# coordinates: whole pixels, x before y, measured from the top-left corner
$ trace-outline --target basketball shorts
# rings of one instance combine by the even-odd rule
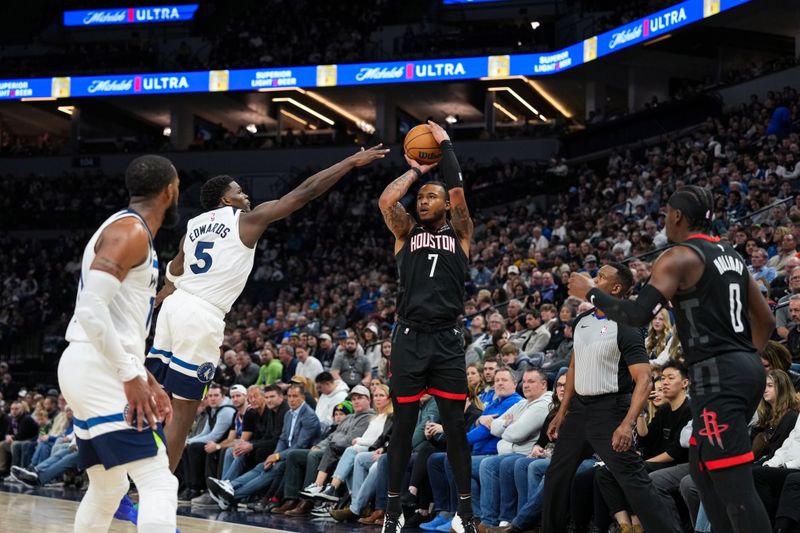
[[[145,366],[162,385],[174,397],[187,400],[202,400],[214,375],[220,356],[220,346],[223,341],[225,324],[222,310],[200,298],[178,289],[163,301],[157,320],[153,345],[145,360]]]
[[[696,446],[701,469],[713,470],[731,467],[750,462],[754,459],[748,426],[762,397],[766,381],[765,372],[756,353],[735,352],[723,354],[692,364],[689,368],[691,405],[693,417],[693,430],[689,445]]]
[[[455,326],[435,331],[420,331],[398,322],[392,334],[392,350],[389,363],[390,388],[393,396],[398,403],[408,403],[417,401],[426,393],[444,398],[465,401],[467,390],[464,339],[461,329]]]
[[[147,427],[140,432],[125,422],[127,403],[123,385],[107,357],[99,352],[89,342],[73,342],[65,350],[59,362],[58,371],[59,385],[69,406],[73,411],[74,430],[79,454],[79,467],[84,470],[99,463],[107,469],[142,459],[156,456],[160,448],[164,446],[165,440],[160,424],[156,432]]]

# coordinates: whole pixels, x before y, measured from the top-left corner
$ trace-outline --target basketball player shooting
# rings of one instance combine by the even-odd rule
[[[468,273],[469,252],[473,226],[466,203],[459,164],[447,133],[435,123],[429,122],[430,131],[441,147],[442,155],[440,166],[445,182],[431,181],[421,186],[417,195],[416,206],[419,222],[408,213],[400,202],[413,183],[431,170],[434,165],[422,165],[406,155],[410,169],[390,184],[381,195],[379,205],[386,224],[395,237],[394,251],[399,273],[398,317],[392,336],[390,375],[395,422],[388,453],[390,472],[387,507],[382,533],[400,532],[404,523],[400,501],[401,484],[411,452],[411,441],[419,410],[419,400],[426,392],[436,397],[447,440],[447,455],[452,467],[459,494],[458,512],[451,525],[457,533],[476,531],[470,498],[471,462],[463,415],[467,392],[464,341],[458,319],[463,314],[464,282]]]
[[[310,177],[280,199],[262,203],[251,210],[249,198],[231,176],[219,176],[209,179],[201,188],[201,203],[206,212],[190,220],[176,256],[167,266],[165,287],[159,292],[157,304],[164,300],[157,322],[153,345],[144,364],[172,397],[173,421],[165,427],[170,467],[174,472],[180,460],[198,405],[205,395],[218,363],[225,325],[224,318],[244,288],[254,263],[256,244],[269,225],[290,215],[327,191],[351,170],[384,158],[390,151],[379,145],[361,151]]]
[[[666,210],[666,231],[669,241],[678,245],[661,254],[654,264],[649,282],[640,292],[636,301],[613,299],[594,288],[590,279],[573,273],[569,282],[569,294],[590,301],[613,320],[635,326],[645,326],[670,300],[675,313],[678,336],[690,371],[693,425],[690,447],[690,472],[699,490],[703,504],[714,531],[720,533],[770,531],[770,520],[755,489],[751,467],[753,456],[748,426],[762,396],[766,382],[763,368],[757,355],[766,345],[774,329],[774,317],[742,258],[730,244],[708,235],[714,198],[709,190],[687,185],[671,195]]]
[[[169,470],[160,422],[169,420],[169,399],[152,376],[148,375],[142,362],[151,321],[159,270],[153,239],[160,227],[174,226],[178,220],[179,176],[170,161],[160,156],[149,155],[137,158],[127,167],[125,181],[131,199],[128,208],[109,217],[92,236],[83,253],[80,282],[75,310],[66,333],[69,344],[59,361],[58,378],[63,393],[74,413],[74,425],[81,469],[88,473],[89,485],[76,514],[74,528],[75,533],[99,533],[107,531],[119,502],[129,489],[129,474],[137,486],[140,498],[138,532],[175,533],[178,482]]]

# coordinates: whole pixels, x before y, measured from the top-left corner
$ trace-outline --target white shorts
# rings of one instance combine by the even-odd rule
[[[156,330],[153,345],[146,357],[145,366],[173,397],[189,400],[202,400],[213,377],[220,358],[220,347],[224,338],[224,314],[222,310],[200,298],[178,289],[162,302],[156,325]]]
[[[62,354],[58,368],[59,385],[69,406],[73,411],[73,422],[79,454],[79,466],[84,469],[101,464],[107,469],[134,461],[155,456],[165,440],[160,424],[156,433],[147,427],[140,432],[125,423],[127,404],[124,388],[108,358],[96,350],[92,344],[87,342],[72,342]]]

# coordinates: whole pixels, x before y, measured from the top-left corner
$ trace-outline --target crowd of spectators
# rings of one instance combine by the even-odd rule
[[[638,290],[647,280],[654,249],[666,244],[662,210],[668,194],[688,183],[711,189],[715,199],[712,232],[735,244],[778,317],[778,328],[762,362],[770,373],[766,394],[754,430],[754,442],[766,467],[786,465],[787,477],[800,462],[789,412],[798,409],[788,398],[800,379],[793,364],[800,363],[800,278],[799,274],[800,196],[795,197],[800,169],[798,92],[788,87],[708,120],[693,132],[648,148],[615,151],[609,157],[575,168],[555,158],[549,172],[575,184],[551,197],[545,209],[531,197],[474,212],[475,230],[464,322],[470,392],[467,417],[474,457],[473,479],[475,511],[487,527],[520,532],[535,525],[540,510],[541,480],[552,443],[544,438],[572,343],[572,319],[589,306],[567,296],[565,281],[570,272],[596,273],[601,265],[646,254],[630,261]],[[289,516],[332,516],[338,520],[380,521],[386,490],[386,443],[392,426],[385,385],[396,304],[396,283],[389,236],[374,204],[379,192],[401,169],[386,164],[353,175],[323,199],[269,229],[258,248],[251,289],[230,312],[216,382],[202,408],[181,469],[183,501],[226,508],[239,503]],[[669,468],[653,468],[651,478],[663,477],[660,488],[678,507],[688,526],[703,531],[704,519],[691,478],[681,474],[685,375],[671,317],[664,312],[648,329],[646,343],[654,373],[664,383],[654,391],[650,422],[638,428],[643,454],[652,462],[669,455]],[[419,421],[411,488],[403,498],[413,520],[446,528],[456,507],[434,402],[426,401]],[[82,247],[74,236],[57,247],[31,241],[7,243],[20,253],[3,256],[2,268],[20,278],[4,285],[4,297],[28,303],[63,284],[65,297],[73,293],[76,281],[54,275],[66,270],[65,257],[77,258]],[[612,485],[591,465],[592,453],[587,453],[587,467],[576,476],[573,518],[578,525],[636,524]],[[13,411],[7,462],[15,477],[33,485],[52,478],[35,469],[26,455],[39,447],[16,445],[25,410],[18,399],[31,395],[5,371],[0,391]],[[768,471],[755,475],[759,492],[774,517],[784,517],[783,482]],[[486,179],[487,170],[466,159],[463,166],[469,197]],[[38,183],[12,182],[23,190],[2,208],[10,214],[21,213],[20,198],[35,201],[23,188]],[[96,190],[95,210],[122,198]],[[499,177],[513,172],[514,162],[488,169]],[[68,211],[73,197],[66,194],[61,205]],[[517,484],[497,483],[512,474]],[[509,422],[496,429],[493,419]]]

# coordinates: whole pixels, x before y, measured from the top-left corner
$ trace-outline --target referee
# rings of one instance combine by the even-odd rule
[[[650,368],[640,330],[609,320],[597,310],[593,309],[576,317],[574,328],[574,353],[569,366],[564,399],[548,430],[551,439],[558,439],[544,483],[542,533],[563,533],[568,527],[570,485],[582,457],[581,453],[587,441],[616,479],[647,533],[680,533],[680,525],[671,522],[658,505],[659,497],[652,484],[641,457],[631,449],[633,431],[638,415],[644,407],[650,390]],[[599,290],[619,298],[624,297],[634,282],[631,272],[624,264],[610,263],[599,270],[594,281]]]

